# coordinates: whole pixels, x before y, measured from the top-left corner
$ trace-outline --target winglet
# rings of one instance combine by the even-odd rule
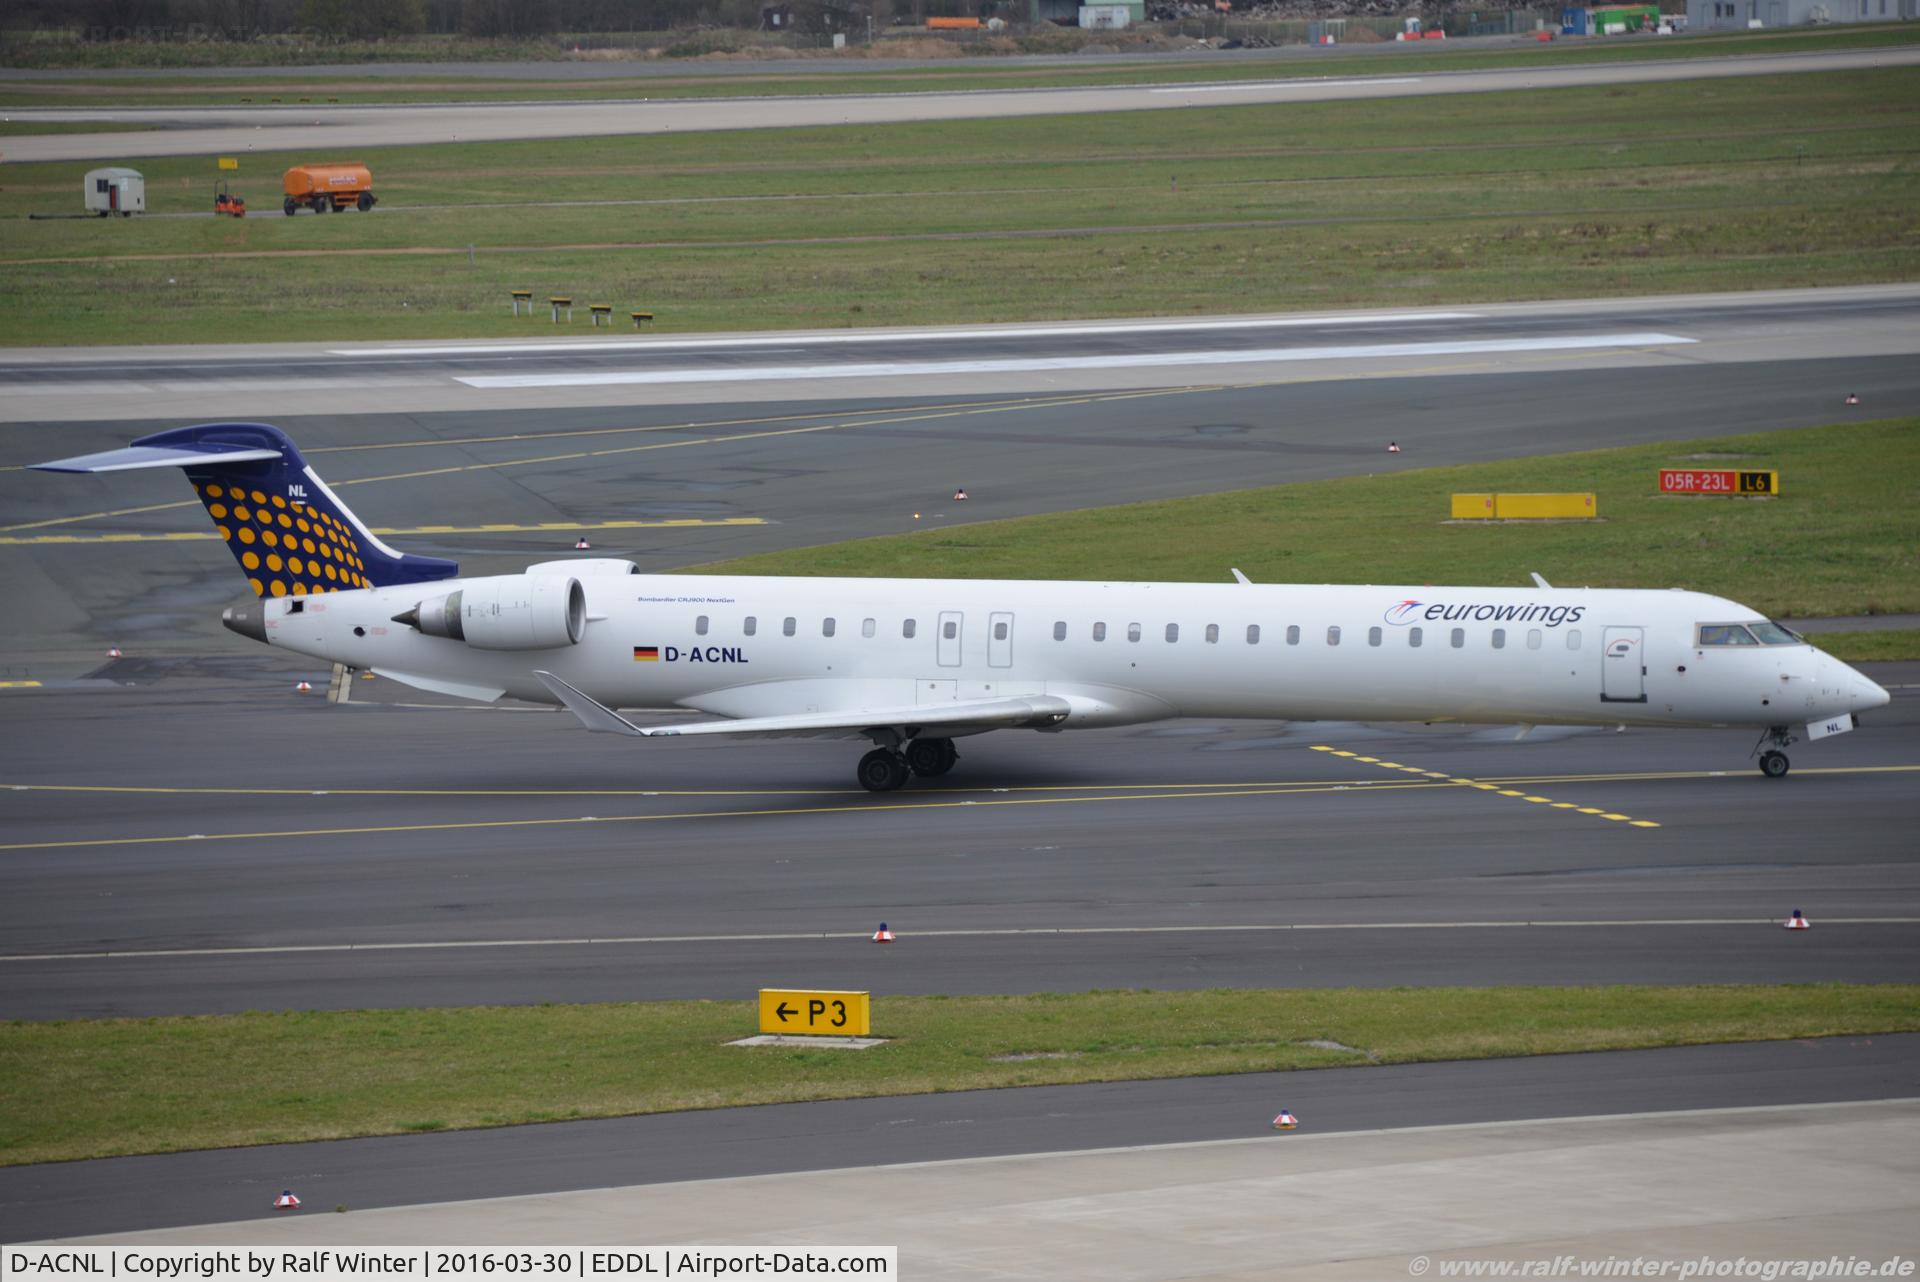
[[[1239,569],[1236,567],[1231,569],[1231,572],[1238,583],[1242,585],[1251,585],[1251,580]]]
[[[647,737],[647,733],[607,707],[548,671],[535,670],[534,674],[549,691],[576,716],[588,731],[618,734],[637,737]]]
[[[1537,587],[1543,590],[1551,590],[1551,585],[1537,572],[1530,572],[1533,581]]]

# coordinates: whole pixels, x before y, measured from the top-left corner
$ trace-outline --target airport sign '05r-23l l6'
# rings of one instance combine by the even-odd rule
[[[120,449],[38,465],[67,473],[181,467],[257,597],[223,616],[229,629],[258,641],[449,695],[489,701],[507,697],[566,706],[591,730],[647,739],[705,735],[828,738],[870,742],[856,775],[877,792],[952,768],[956,739],[1002,729],[1056,731],[1146,723],[1175,717],[1728,727],[1756,729],[1763,773],[1786,774],[1785,748],[1815,727],[1818,738],[1854,728],[1855,714],[1887,704],[1887,691],[1790,631],[1731,600],[1688,591],[1527,588],[1268,585],[1165,583],[648,576],[627,560],[591,559],[538,563],[515,575],[460,578],[455,563],[388,548],[345,506],[276,427],[223,422],[161,432]],[[712,719],[640,725],[617,708],[692,709]]]

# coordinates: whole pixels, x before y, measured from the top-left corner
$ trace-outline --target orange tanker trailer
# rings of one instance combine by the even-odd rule
[[[377,198],[371,193],[372,179],[370,172],[363,164],[349,162],[305,165],[290,169],[283,175],[284,213],[290,217],[301,207],[311,208],[317,213],[354,208],[364,212],[372,208]]]

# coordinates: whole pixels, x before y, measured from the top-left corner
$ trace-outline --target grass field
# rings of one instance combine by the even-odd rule
[[[978,578],[1221,581],[1235,565],[1259,583],[1524,584],[1535,570],[1559,586],[1680,587],[1721,594],[1780,618],[1920,611],[1920,419],[1898,419],[1329,480],[984,523],[754,556],[699,568],[721,573]],[[1591,522],[1451,522],[1448,497],[1454,492],[1594,492],[1601,520]],[[1780,470],[1783,495],[1775,500],[1665,496],[1654,491],[1661,466],[1727,466]],[[1908,641],[1859,642],[1897,651],[1872,657],[1920,657]]]
[[[98,75],[55,80],[15,80],[0,86],[0,106],[140,106],[327,103],[559,100],[776,96],[1212,82],[1634,62],[1903,47],[1920,41],[1911,23],[1807,30],[1717,33],[1665,39],[1571,40],[1519,48],[1417,46],[1357,57],[1343,49],[1305,57],[1205,60],[1204,56],[1091,63],[1082,67],[1029,63],[993,56],[968,56],[964,47],[917,39],[896,51],[885,40],[871,51],[875,57],[924,57],[931,48],[953,51],[952,63],[904,71],[863,69],[861,56],[767,58],[754,73],[713,75],[687,65],[685,72],[582,80],[557,74],[551,79],[421,76],[354,77],[314,68],[310,74],[207,78],[117,77],[106,67]],[[458,60],[462,54],[422,43],[419,58]],[[1064,39],[1055,52],[1070,53],[1081,43]]]
[[[1881,630],[1835,633],[1820,633],[1810,639],[1820,648],[1846,662],[1864,662],[1920,659],[1920,629],[1885,629]]]
[[[508,316],[513,287],[656,312],[661,330],[688,331],[1232,312],[1803,286],[1914,279],[1920,266],[1920,75],[1891,70],[1447,98],[1061,118],[451,146],[365,152],[384,204],[371,215],[282,217],[277,175],[300,155],[248,155],[236,183],[256,212],[245,220],[201,218],[26,222],[17,216],[75,206],[84,164],[9,165],[0,199],[0,256],[15,304],[0,317],[0,344],[547,335],[552,324]],[[216,175],[210,157],[143,161],[153,212],[205,212]],[[1689,127],[1596,131],[1594,120],[1689,121]]]
[[[866,1052],[725,1046],[756,1031],[748,1001],[307,1013],[0,1024],[0,1164],[782,1102],[1004,1087],[1920,1030],[1920,989],[1913,986],[1786,986],[1320,990],[1106,991],[1071,995],[875,998],[874,1033],[896,1040]],[[1249,1135],[1263,1129],[1266,1118],[1248,1118]]]

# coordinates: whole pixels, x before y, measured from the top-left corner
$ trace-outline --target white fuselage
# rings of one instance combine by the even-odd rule
[[[484,650],[393,621],[395,616],[474,580],[363,590],[261,603],[269,643],[450,693],[554,702],[533,672],[543,668],[611,707],[684,707],[733,718],[1046,694],[1064,697],[1075,709],[1061,727],[1129,724],[1172,717],[1765,726],[1800,724],[1885,704],[1887,693],[1853,669],[1805,644],[1702,647],[1699,625],[1757,621],[1757,612],[1722,598],[1684,591],[654,576],[582,569],[587,621],[578,642],[535,650]],[[565,562],[535,572],[568,574]]]

